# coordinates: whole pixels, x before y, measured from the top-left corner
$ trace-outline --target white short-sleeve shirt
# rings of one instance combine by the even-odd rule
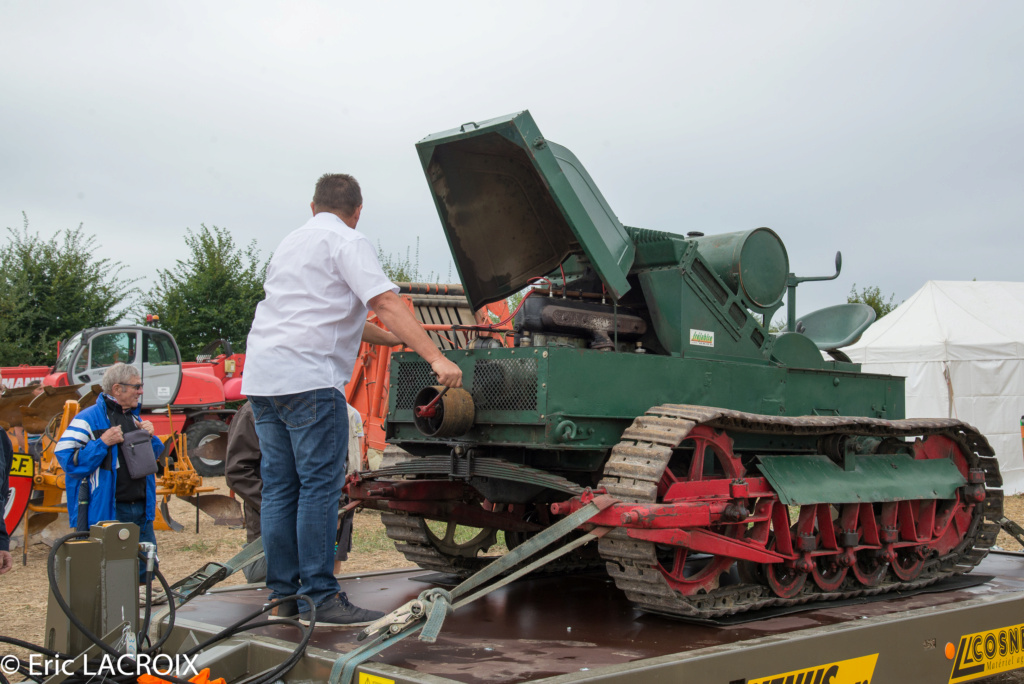
[[[343,392],[351,376],[358,352],[369,300],[387,291],[399,292],[383,272],[374,249],[365,236],[346,225],[334,214],[321,211],[284,239],[271,258],[264,287],[267,297],[259,303],[247,342],[242,391],[245,395],[272,396],[333,387]]]

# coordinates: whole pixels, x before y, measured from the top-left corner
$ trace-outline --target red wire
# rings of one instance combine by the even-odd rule
[[[505,319],[489,327],[492,330],[507,323],[513,319],[518,312],[522,307],[526,300],[535,290],[532,289],[526,293],[514,311]]]
[[[522,307],[526,300],[536,290],[530,289],[524,296],[514,311],[505,319],[488,327],[489,330],[494,330],[498,327],[503,325],[511,321]],[[528,284],[531,284],[537,281],[547,281],[550,289],[553,286],[549,278],[545,277],[535,277],[528,280]]]

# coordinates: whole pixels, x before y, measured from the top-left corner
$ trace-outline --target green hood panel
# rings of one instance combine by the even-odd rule
[[[474,309],[506,297],[528,286],[530,278],[548,275],[571,254],[584,254],[616,299],[630,290],[626,278],[635,256],[635,246],[581,163],[569,150],[544,139],[528,111],[510,115],[428,136],[416,146],[467,297]]]

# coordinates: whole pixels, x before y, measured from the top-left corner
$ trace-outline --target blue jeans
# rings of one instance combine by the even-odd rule
[[[334,548],[338,505],[346,471],[348,439],[348,413],[344,395],[333,387],[287,395],[263,397],[250,395],[261,452],[261,473],[263,481],[261,511],[261,530],[267,562],[267,584],[273,599],[294,594],[307,595],[317,606],[337,593],[340,587],[333,573]]]
[[[140,529],[139,543],[146,542],[156,544],[156,539],[153,527],[153,521],[146,521],[146,501],[132,503],[116,502],[116,517],[119,522],[136,524]],[[146,570],[144,562],[140,560],[139,573],[139,583],[144,584]],[[153,586],[159,587],[159,583]]]

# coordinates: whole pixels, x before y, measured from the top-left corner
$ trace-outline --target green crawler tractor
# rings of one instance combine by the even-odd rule
[[[470,347],[445,352],[464,372],[464,389],[441,392],[424,360],[409,352],[392,356],[387,437],[399,457],[349,480],[350,496],[384,512],[388,533],[410,560],[435,571],[467,576],[486,563],[499,531],[510,549],[572,511],[599,489],[618,500],[590,522],[609,529],[599,542],[559,561],[549,572],[602,566],[639,609],[701,619],[761,608],[919,587],[974,568],[994,542],[1002,509],[1001,479],[991,446],[974,428],[953,420],[905,420],[903,378],[864,373],[841,352],[873,321],[873,313],[853,304],[796,317],[795,288],[805,280],[790,273],[787,251],[779,236],[767,227],[712,236],[622,226],[576,156],[542,136],[528,111],[429,136],[416,146],[468,299],[474,310],[535,285],[514,316],[514,345],[483,337]],[[788,294],[789,326],[779,334],[767,327]]]

